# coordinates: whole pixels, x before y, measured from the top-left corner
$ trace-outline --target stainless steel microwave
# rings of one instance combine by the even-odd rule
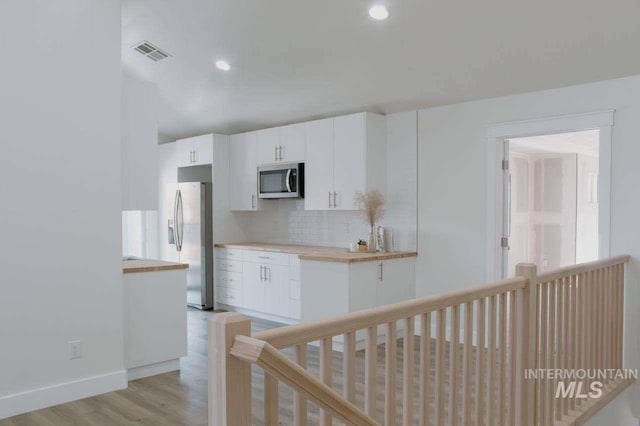
[[[304,198],[304,163],[289,163],[285,164],[281,164],[258,167],[259,198],[269,199],[288,198]]]

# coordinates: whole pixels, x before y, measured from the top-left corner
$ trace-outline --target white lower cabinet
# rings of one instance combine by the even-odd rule
[[[309,321],[342,315],[351,312],[415,298],[415,273],[416,257],[409,257],[376,261],[347,263],[304,260],[301,267],[301,281],[305,283],[301,288],[301,297],[302,321]]]
[[[277,265],[265,265],[265,290],[264,294],[265,312],[274,315],[286,317],[290,317],[289,294],[289,266]]]
[[[300,306],[299,295],[300,291],[299,264],[298,256],[289,254],[263,251],[215,248],[215,267],[216,303],[240,308],[253,311],[257,317],[261,313],[285,319],[300,319]]]

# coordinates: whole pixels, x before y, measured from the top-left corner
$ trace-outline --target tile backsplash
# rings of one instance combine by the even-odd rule
[[[266,242],[277,243],[311,244],[316,245],[348,247],[349,243],[354,242],[361,238],[366,239],[369,229],[360,213],[356,211],[304,211],[304,200],[283,200],[267,200],[262,203],[262,209],[258,212],[241,212],[235,213],[236,219],[240,221],[241,225],[249,239]]]

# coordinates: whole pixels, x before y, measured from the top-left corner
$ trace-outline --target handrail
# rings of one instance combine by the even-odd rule
[[[279,380],[284,382],[294,389],[300,392],[336,417],[352,425],[361,426],[380,426],[375,420],[364,413],[352,403],[341,397],[339,393],[317,379],[303,368],[296,364],[267,342],[246,336],[236,336],[230,351],[231,355],[245,362],[256,364]]]
[[[620,255],[609,258],[579,264],[566,266],[553,269],[539,274],[537,278],[537,282],[546,282],[561,278],[570,275],[575,275],[590,272],[599,269],[611,266],[628,262],[630,258],[630,255]]]
[[[524,288],[526,284],[526,278],[517,277],[499,281],[494,284],[450,292],[445,294],[426,297],[358,311],[332,318],[282,327],[263,331],[253,334],[252,337],[269,343],[276,348],[281,349],[318,340],[330,336],[334,336],[380,324],[391,322],[456,305],[474,301],[478,299]]]

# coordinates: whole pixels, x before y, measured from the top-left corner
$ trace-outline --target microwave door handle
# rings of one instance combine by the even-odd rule
[[[286,180],[286,186],[287,190],[289,193],[292,192],[290,181],[292,172],[292,169],[288,169],[286,175],[285,182]]]

